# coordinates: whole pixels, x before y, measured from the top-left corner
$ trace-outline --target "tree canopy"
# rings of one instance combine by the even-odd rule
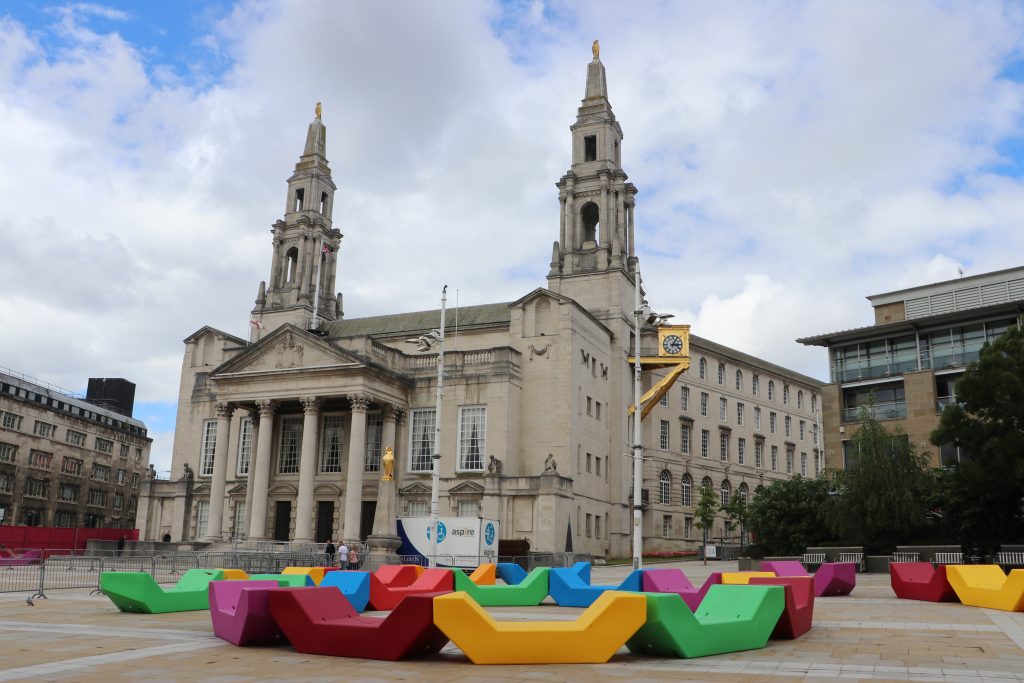
[[[769,487],[758,487],[748,509],[748,521],[754,542],[762,546],[768,555],[794,555],[803,553],[805,548],[833,538],[826,520],[826,510],[829,504],[829,483],[823,478],[808,479],[798,475],[789,480],[774,481]]]

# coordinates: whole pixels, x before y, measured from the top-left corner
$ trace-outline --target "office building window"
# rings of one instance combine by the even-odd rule
[[[789,388],[788,384],[783,384],[783,405],[788,405],[789,401]]]
[[[86,435],[87,434],[69,429],[66,432],[66,443],[71,445],[80,447],[85,445]]]
[[[690,447],[691,427],[684,423],[681,427],[681,451],[684,455],[690,453]]]
[[[735,373],[735,387],[737,391],[741,391],[743,387],[743,375],[741,370],[737,369]]]
[[[775,445],[771,445],[771,471],[778,471],[778,447]]]
[[[667,393],[663,394],[659,401],[659,405],[663,407],[668,407],[669,404],[668,399],[668,393],[666,392]]]
[[[14,444],[4,442],[0,442],[0,462],[15,463],[18,446]]]
[[[798,390],[797,395],[797,408],[798,410],[803,409],[803,394],[802,390]]]
[[[241,538],[247,536],[247,528],[246,509],[244,501],[236,501],[234,505],[234,517],[232,531],[233,538]]]
[[[115,480],[116,485],[123,486],[125,485],[127,477],[127,470],[118,468]]]
[[[414,472],[432,472],[432,458],[435,430],[435,410],[415,410],[412,415],[410,433],[410,470]]]
[[[681,387],[681,412],[689,412],[689,393],[690,395],[689,387]]]
[[[720,398],[720,416],[719,418],[721,422],[727,422],[728,412],[728,404],[727,399],[723,397],[724,398]]]
[[[56,527],[63,528],[72,528],[77,526],[77,514],[73,512],[64,510],[59,510],[55,512],[54,523]]]
[[[720,486],[720,500],[721,506],[728,506],[730,501],[731,491],[731,486],[728,480],[723,480]]]
[[[726,462],[728,461],[729,453],[729,434],[725,432],[720,432],[720,457],[721,461]]]
[[[717,376],[717,380],[719,385],[725,385],[725,376],[726,374],[725,365],[719,362]]]
[[[100,489],[89,489],[88,493],[87,504],[94,507],[105,507],[107,499],[107,491]]]
[[[708,416],[708,409],[709,395],[705,392],[701,392],[700,399],[700,414],[705,417]]]
[[[800,452],[800,474],[805,477],[808,475],[807,466],[807,452]]]
[[[691,477],[688,473],[684,473],[681,479],[681,504],[684,506],[692,506],[692,481]]]
[[[774,400],[775,391],[774,390],[774,384],[773,380],[769,380],[768,385],[768,400]]]
[[[480,518],[480,500],[460,500],[457,507],[458,517],[469,518]]]
[[[752,377],[752,385],[751,383],[752,391],[752,395],[757,397],[759,388],[759,376],[755,374]]]
[[[769,418],[769,429],[770,433],[775,434],[777,431],[777,415],[774,411],[770,411]]]
[[[663,515],[662,526],[662,533],[663,537],[667,538],[671,538],[672,522],[672,515]]]
[[[694,525],[692,517],[684,517],[684,539],[691,540],[693,535],[693,531]]]
[[[29,467],[40,469],[48,470],[51,468],[53,455],[52,453],[31,449],[28,461]]]
[[[0,472],[0,493],[5,493],[9,494],[13,492],[15,479],[13,473]]]
[[[110,467],[108,466],[97,463],[93,463],[92,467],[91,478],[98,481],[109,482],[110,480]]]
[[[486,406],[474,406],[472,407],[460,407],[459,412],[459,422],[458,437],[459,451],[458,455],[459,469],[465,471],[478,471],[484,469],[484,460],[486,425]]]
[[[429,502],[425,501],[410,501],[408,504],[408,516],[413,517],[426,517],[430,515],[430,509]]]
[[[787,447],[786,452],[786,473],[791,474],[793,473],[794,459],[794,449],[791,447]]]
[[[341,456],[344,438],[343,415],[323,415],[322,420],[322,431],[320,449],[320,473],[341,473]]]
[[[209,515],[209,501],[198,501],[196,505],[196,539],[201,540],[205,538],[207,534],[208,521]]]
[[[55,431],[55,426],[51,424],[42,421],[36,420],[34,424],[34,435],[46,438],[52,438]]]
[[[737,425],[742,426],[744,423],[744,415],[745,407],[743,403],[737,403]]]
[[[74,485],[66,484],[60,484],[58,492],[58,501],[63,502],[77,502],[79,495],[79,487]]]
[[[701,455],[704,459],[709,457],[709,450],[710,434],[709,430],[701,430]]]
[[[763,467],[763,442],[759,440],[755,440],[755,467],[759,469]]]
[[[745,438],[738,438],[737,461],[741,465],[745,464],[745,448],[746,442]]]
[[[699,378],[703,380],[706,379],[707,367],[706,360],[702,357],[699,361]]]
[[[379,412],[374,412],[367,415],[365,448],[364,451],[364,472],[379,472],[381,467],[382,445],[383,415]]]
[[[755,431],[761,431],[761,407],[754,407],[754,427]]]
[[[805,428],[806,424],[804,420],[799,420],[799,439],[804,441],[805,435]]]
[[[237,475],[244,476],[248,475],[251,460],[252,450],[252,431],[253,424],[251,418],[247,417],[241,419],[239,429],[239,441],[237,459]]]
[[[791,431],[792,421],[790,416],[785,416],[784,421],[784,429],[785,437],[791,437]]]
[[[661,450],[670,450],[670,422],[667,420],[660,420],[660,446]]]
[[[297,473],[299,469],[300,450],[303,433],[303,416],[285,416],[281,418],[280,428],[278,473],[283,474]]]
[[[659,502],[662,504],[670,504],[671,488],[671,473],[667,470],[662,470],[659,479]]]
[[[128,444],[120,444],[119,451],[119,457],[123,459],[127,459],[129,455],[130,448]]]
[[[20,431],[23,420],[23,416],[8,412],[2,412],[2,420],[0,423],[4,429],[15,431]]]
[[[113,441],[99,437],[95,437],[95,450],[105,454],[112,454],[113,448]]]
[[[212,476],[214,467],[214,459],[217,428],[217,420],[208,420],[204,423],[200,457],[199,476]]]

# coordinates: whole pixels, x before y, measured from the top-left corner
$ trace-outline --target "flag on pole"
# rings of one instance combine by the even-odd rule
[[[251,319],[250,324],[259,330],[260,329],[264,329],[264,326],[260,321],[255,319]]]
[[[332,248],[327,244],[325,242],[322,246],[322,254],[329,255],[333,253],[333,252]]]

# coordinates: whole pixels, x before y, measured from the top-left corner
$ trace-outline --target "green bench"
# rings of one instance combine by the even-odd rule
[[[186,572],[174,587],[165,589],[158,585],[152,576],[146,572],[102,572],[100,579],[100,590],[123,612],[146,613],[151,614],[203,610],[209,609],[208,586],[211,581],[223,579],[223,570],[191,569]]]
[[[517,585],[477,585],[462,570],[454,569],[454,590],[464,592],[479,605],[483,607],[504,606],[537,606],[548,596],[550,568],[538,567],[533,570]]]

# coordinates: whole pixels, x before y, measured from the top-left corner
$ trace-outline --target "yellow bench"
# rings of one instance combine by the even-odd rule
[[[757,571],[741,571],[739,572],[723,572],[721,575],[721,583],[727,585],[748,585],[751,578],[773,578],[777,575],[773,572]]]
[[[947,579],[959,598],[962,604],[1006,611],[1024,611],[1024,570],[1015,569],[1007,576],[998,565],[946,565]]]
[[[477,585],[486,585],[491,586],[495,585],[497,576],[497,565],[493,563],[485,563],[478,566],[469,577],[471,581]]]
[[[312,580],[315,586],[319,586],[324,577],[325,571],[325,567],[286,567],[281,573],[284,575],[308,575]]]

